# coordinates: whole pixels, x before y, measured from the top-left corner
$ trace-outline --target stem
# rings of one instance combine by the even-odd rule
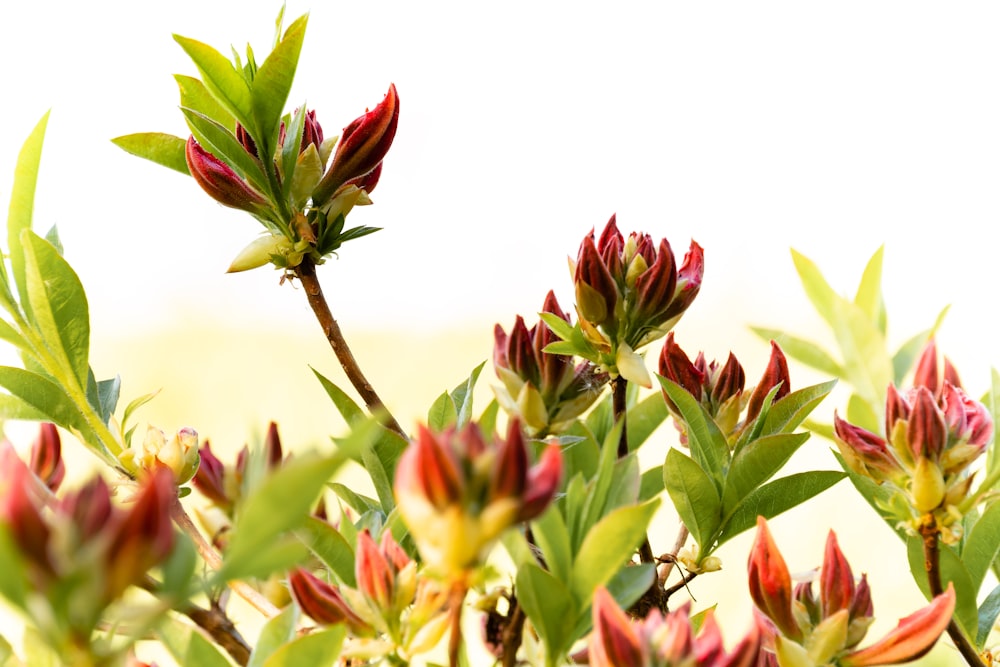
[[[666,562],[663,569],[659,574],[659,582],[662,587],[665,583],[676,563],[676,557],[685,544],[689,535],[689,531],[685,524],[681,523],[675,543],[671,554],[674,558]]]
[[[511,610],[501,637],[502,652],[502,667],[515,667],[517,663],[517,651],[522,642],[523,628],[526,617],[515,595],[510,597]]]
[[[462,636],[461,627],[461,620],[463,604],[467,590],[467,586],[464,577],[454,583],[451,592],[451,620],[449,641],[448,645],[449,667],[458,667]]]
[[[614,419],[616,424],[621,423],[621,429],[618,446],[618,458],[624,458],[628,453],[627,425],[626,420],[626,405],[627,381],[623,376],[619,376],[611,381],[612,387],[613,413]]]
[[[294,270],[295,275],[301,282],[310,305],[330,345],[348,378],[365,403],[370,413],[378,416],[385,426],[408,441],[408,436],[401,428],[384,404],[362,372],[349,347],[335,319],[323,294],[312,259],[306,257]]]
[[[939,561],[938,529],[936,523],[933,519],[920,526],[920,532],[923,539],[924,559],[925,570],[927,574],[930,591],[933,597],[944,593],[940,572]],[[947,630],[949,636],[969,667],[986,667],[975,648],[969,641],[953,617],[948,625]]]
[[[210,568],[218,572],[222,567],[222,558],[214,548],[207,541],[195,525],[183,507],[179,499],[174,495],[170,509],[171,517],[176,525],[191,538],[198,553]],[[240,580],[232,580],[227,582],[229,587],[259,612],[268,618],[276,616],[281,612],[270,601],[254,588]]]
[[[698,572],[690,572],[684,576],[680,582],[665,589],[665,596],[668,598],[681,589],[686,587],[688,583],[698,576]]]

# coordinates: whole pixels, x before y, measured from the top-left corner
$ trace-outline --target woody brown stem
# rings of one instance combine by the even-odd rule
[[[462,610],[464,601],[468,588],[464,578],[453,583],[451,594],[450,607],[451,618],[450,629],[450,635],[448,645],[449,667],[458,667],[462,637],[461,624]]]
[[[502,656],[502,667],[515,667],[517,663],[517,653],[523,639],[523,629],[526,617],[515,595],[512,595],[510,601],[511,609],[501,636]]]
[[[932,520],[921,525],[920,530],[923,541],[924,564],[928,579],[929,588],[932,596],[937,596],[944,592],[941,578],[938,530],[936,522]],[[947,633],[967,664],[971,667],[986,667],[980,656],[965,634],[952,617],[947,628]]]
[[[364,402],[369,412],[379,418],[385,426],[405,439],[409,438],[391,414],[361,370],[343,335],[337,322],[333,315],[325,298],[315,270],[315,263],[307,256],[294,270],[294,275],[300,280],[310,305],[323,331],[326,338],[349,380]]]

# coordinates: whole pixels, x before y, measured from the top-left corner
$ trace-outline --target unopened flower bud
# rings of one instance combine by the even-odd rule
[[[201,147],[192,135],[187,141],[185,153],[189,171],[196,181],[210,196],[223,205],[260,215],[267,209],[267,201],[264,196],[248,185],[230,166]]]
[[[923,513],[932,511],[940,506],[945,497],[946,487],[941,469],[937,463],[922,455],[917,461],[911,484],[911,494],[914,508]]]
[[[66,470],[61,455],[61,442],[58,430],[53,423],[41,423],[39,434],[32,445],[30,455],[30,467],[33,473],[41,479],[51,491],[56,491],[64,478]]]

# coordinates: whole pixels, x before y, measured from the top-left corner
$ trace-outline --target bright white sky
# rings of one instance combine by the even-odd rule
[[[951,356],[975,367],[984,389],[987,365],[999,365],[995,290],[1000,170],[1000,6],[995,3],[856,2],[602,3],[558,2],[388,2],[367,4],[289,0],[288,18],[312,12],[291,107],[306,99],[331,135],[380,99],[391,81],[399,87],[402,120],[372,207],[355,211],[350,222],[385,227],[377,235],[350,244],[320,273],[338,316],[347,322],[404,328],[513,320],[514,313],[534,313],[551,286],[568,306],[572,296],[565,263],[584,234],[617,211],[620,227],[668,237],[681,255],[692,236],[706,248],[707,280],[690,317],[741,330],[749,322],[799,329],[811,316],[788,257],[791,246],[816,260],[841,292],[852,292],[865,261],[880,244],[887,244],[887,294],[895,343],[931,322],[940,306],[954,304],[941,338]],[[95,321],[107,328],[162,324],[190,310],[255,323],[300,319],[303,299],[268,270],[226,277],[228,262],[259,230],[254,220],[214,204],[191,180],[125,154],[108,142],[113,136],[150,129],[186,135],[171,74],[196,72],[171,37],[173,31],[227,49],[250,41],[260,57],[269,50],[278,3],[273,0],[38,2],[6,6],[1,47],[4,133],[0,137],[0,197],[6,200],[17,148],[43,111],[53,108],[35,225],[59,224],[68,254],[89,289]]]

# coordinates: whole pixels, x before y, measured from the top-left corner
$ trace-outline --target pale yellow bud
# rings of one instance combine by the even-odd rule
[[[938,464],[923,456],[917,460],[911,484],[911,498],[915,509],[922,513],[929,512],[940,506],[945,497],[946,488],[942,472]]]

